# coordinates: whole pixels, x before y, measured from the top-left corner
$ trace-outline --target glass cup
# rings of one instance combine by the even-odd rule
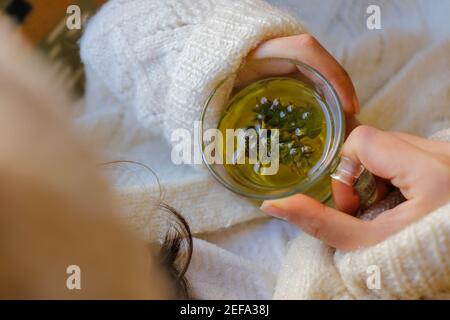
[[[203,108],[199,130],[200,144],[204,163],[215,178],[228,189],[245,197],[262,200],[282,198],[298,193],[302,193],[312,197],[322,202],[326,202],[330,198],[331,192],[330,175],[338,164],[339,152],[345,136],[345,118],[340,101],[334,89],[328,81],[316,70],[302,62],[289,59],[273,58],[256,60],[245,65],[237,72],[221,82],[212,92],[208,98]],[[230,101],[239,91],[257,81],[274,78],[275,77],[289,78],[300,81],[319,95],[323,103],[322,107],[327,127],[323,153],[317,163],[309,170],[305,179],[294,185],[275,187],[258,186],[234,179],[221,163],[212,162],[204,150],[211,142],[211,138],[206,133],[208,129],[217,129],[221,119]]]

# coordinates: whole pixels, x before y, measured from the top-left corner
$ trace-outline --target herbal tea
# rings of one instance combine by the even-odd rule
[[[268,130],[267,141],[271,139],[271,130],[278,129],[279,148],[278,153],[279,168],[276,174],[270,175],[260,174],[265,165],[258,156],[253,164],[248,158],[253,148],[257,148],[262,142],[252,143],[246,140],[244,149],[234,155],[234,159],[245,158],[244,164],[239,164],[235,161],[230,164],[224,161],[225,168],[231,177],[236,181],[257,188],[272,189],[289,187],[298,184],[307,177],[308,173],[321,158],[326,144],[327,126],[324,109],[326,104],[317,93],[303,82],[289,78],[270,78],[253,83],[240,91],[230,101],[218,127],[224,137],[227,129],[240,129],[247,130],[252,129],[259,133],[263,128]],[[221,146],[222,155],[226,154],[226,143]],[[233,143],[237,144],[237,137]],[[272,152],[269,147],[268,152]]]

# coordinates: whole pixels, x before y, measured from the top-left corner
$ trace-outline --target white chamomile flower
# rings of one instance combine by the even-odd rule
[[[281,111],[280,114],[280,118],[284,118],[286,114],[284,113],[286,112]]]
[[[311,113],[307,111],[302,114],[302,119],[305,120],[309,118],[311,114]]]
[[[261,104],[266,104],[268,101],[267,97],[262,97],[261,100]]]
[[[301,149],[302,153],[308,153],[312,152],[312,148],[309,146],[305,145],[304,147],[303,145]]]
[[[287,108],[288,113],[289,112],[292,112],[293,108],[292,104],[291,106],[290,104]]]

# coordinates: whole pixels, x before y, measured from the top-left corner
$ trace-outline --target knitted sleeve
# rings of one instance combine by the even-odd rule
[[[81,42],[81,57],[87,67],[88,77],[87,86],[99,86],[88,80],[101,81],[106,89],[125,107],[133,108],[136,112],[138,119],[148,127],[163,121],[166,138],[170,138],[171,132],[178,128],[187,129],[192,133],[194,129],[194,121],[199,120],[201,110],[206,98],[217,84],[238,69],[244,57],[262,41],[272,38],[302,33],[303,28],[297,21],[287,14],[260,0],[110,0],[89,23]],[[90,94],[106,95],[92,90]]]

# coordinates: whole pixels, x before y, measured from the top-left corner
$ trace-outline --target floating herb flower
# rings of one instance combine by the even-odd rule
[[[238,147],[239,152],[234,155],[233,163],[224,163],[225,170],[237,181],[248,181],[252,188],[258,185],[267,186],[271,188],[292,186],[306,178],[310,170],[321,158],[326,138],[326,121],[319,96],[315,94],[314,90],[301,82],[293,79],[275,78],[258,81],[237,92],[230,100],[218,127],[225,138],[229,129],[236,129],[251,130],[257,133],[256,140],[253,133],[249,131],[244,142],[236,135],[234,148]],[[221,144],[221,153],[225,162],[229,144],[227,139],[226,143]],[[275,140],[279,143],[276,149],[271,145]],[[270,169],[278,170],[273,174],[267,174]],[[270,163],[265,162],[270,159]]]
[[[307,120],[310,116],[311,113],[309,112],[304,112],[302,115],[302,119],[305,120]]]
[[[303,145],[305,146],[302,146],[301,150],[303,154],[307,155],[312,153],[313,152],[313,148],[307,145]]]
[[[292,103],[286,106],[278,99],[271,100],[265,96],[260,98],[260,102],[255,109],[256,115],[255,124],[252,128],[259,132],[260,128],[269,129],[279,129],[279,150],[280,162],[290,166],[295,170],[305,170],[310,166],[309,159],[315,150],[306,144],[303,140],[307,137],[311,139],[317,136],[321,131],[321,124],[314,121],[313,113],[306,107],[296,105]],[[261,139],[259,144],[264,144],[270,147],[270,135],[267,136],[269,141]]]

